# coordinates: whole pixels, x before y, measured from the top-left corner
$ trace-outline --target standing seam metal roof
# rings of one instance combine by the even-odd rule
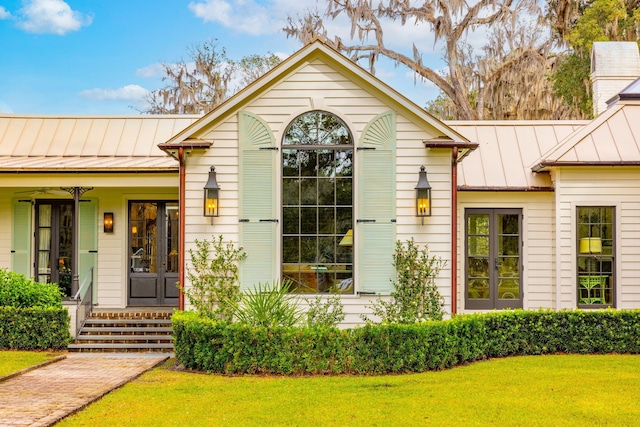
[[[163,143],[201,117],[192,115],[170,116],[103,116],[99,117],[79,116],[49,116],[5,115],[0,117],[0,170],[50,170],[55,169],[96,170],[129,169],[142,170],[165,169],[177,169],[177,162],[157,147],[159,143]]]
[[[479,145],[478,149],[470,153],[464,161],[458,164],[458,187],[462,190],[531,190],[552,188],[550,177],[547,173],[534,173],[531,168],[543,153],[555,147],[558,143],[589,123],[589,121],[447,121],[446,124],[470,140],[477,141]]]

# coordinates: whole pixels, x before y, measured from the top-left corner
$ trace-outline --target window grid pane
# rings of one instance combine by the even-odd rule
[[[579,306],[591,306],[598,307],[614,305],[614,253],[614,207],[577,207],[577,302]]]
[[[297,118],[287,129],[283,143],[287,148],[283,150],[283,176],[282,277],[293,282],[291,288],[293,292],[310,293],[336,291],[346,293],[353,293],[352,276],[353,266],[351,245],[339,245],[347,232],[353,228],[353,197],[352,184],[353,154],[352,139],[346,126],[336,117],[327,113],[312,112]]]

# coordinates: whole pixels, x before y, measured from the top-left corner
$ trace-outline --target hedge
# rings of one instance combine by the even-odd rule
[[[192,312],[177,312],[172,317],[175,354],[180,363],[189,369],[230,374],[375,374],[420,372],[447,368],[481,359],[519,355],[566,353],[640,353],[640,310],[620,311],[609,309],[594,311],[571,310],[559,311],[506,311],[457,316],[450,320],[403,325],[394,324],[370,325],[346,330],[299,327],[287,328],[269,328],[251,327],[243,324],[218,322],[200,317]]]
[[[21,274],[9,271],[5,269],[0,269],[0,306],[7,306],[23,308],[40,307],[62,307],[62,295],[60,289],[56,283],[40,283],[28,278]]]
[[[0,307],[0,349],[19,349],[23,350],[46,349],[64,349],[72,339],[69,332],[69,316],[67,310],[62,308],[44,308],[38,307],[30,308]]]

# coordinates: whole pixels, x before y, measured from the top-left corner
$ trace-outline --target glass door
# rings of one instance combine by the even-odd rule
[[[521,209],[466,209],[466,307],[470,309],[491,309],[522,308],[521,267]]]
[[[61,289],[65,297],[73,296],[77,290],[72,288],[73,244],[73,202],[66,200],[37,200],[36,205],[36,247],[35,268],[37,281],[41,283],[56,283]]]
[[[129,292],[128,299],[129,305],[162,306],[176,306],[178,302],[178,290],[177,286],[178,276],[178,202],[130,202],[129,209]]]

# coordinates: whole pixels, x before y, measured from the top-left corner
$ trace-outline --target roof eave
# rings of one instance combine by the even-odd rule
[[[138,168],[134,169],[130,168],[114,168],[104,169],[98,168],[94,169],[86,168],[17,168],[8,169],[0,168],[0,174],[20,174],[55,173],[78,174],[112,173],[137,174],[168,173],[174,173],[179,171],[178,166],[169,166],[171,167],[153,168]]]
[[[187,139],[183,141],[176,143],[163,143],[158,145],[159,150],[160,149],[176,160],[179,160],[177,154],[176,156],[177,151],[181,148],[188,150],[201,149],[207,150],[213,145],[212,141],[210,141],[199,139]]]
[[[225,116],[239,107],[261,91],[301,64],[307,61],[319,52],[327,56],[338,64],[345,70],[355,75],[389,99],[393,100],[395,104],[400,106],[407,112],[419,118],[450,138],[467,142],[466,138],[430,114],[425,109],[421,108],[394,89],[342,54],[319,37],[315,37],[311,42],[284,60],[278,65],[225,101],[213,110],[175,135],[171,139],[161,146],[169,145],[173,146],[194,136],[209,124],[221,117]]]
[[[461,161],[473,151],[478,148],[479,144],[474,142],[462,141],[454,141],[450,139],[440,137],[442,138],[436,138],[423,141],[425,148],[449,148],[451,149],[458,148],[458,155],[455,162],[459,163]]]
[[[553,192],[555,188],[544,186],[545,187],[537,186],[525,186],[519,187],[497,186],[488,186],[484,187],[480,186],[458,186],[458,191],[471,192]]]
[[[532,167],[532,172],[540,172],[549,170],[552,167],[608,167],[619,166],[636,167],[640,166],[640,161],[582,161],[584,162],[576,161],[544,161],[546,162],[541,162]]]

